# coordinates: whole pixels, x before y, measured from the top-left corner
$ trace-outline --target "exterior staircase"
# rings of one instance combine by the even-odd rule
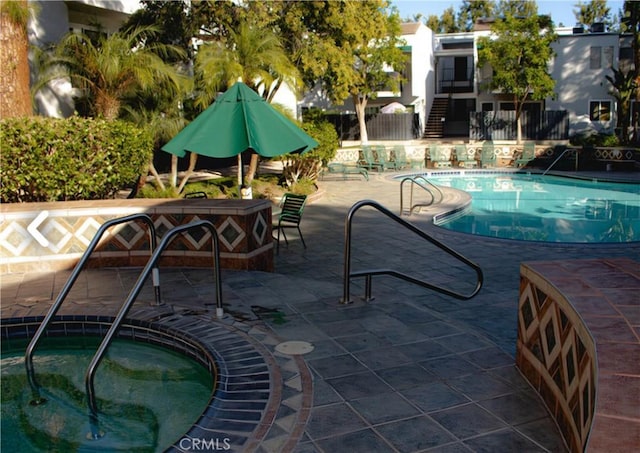
[[[428,118],[423,136],[424,139],[442,138],[443,134],[443,125],[442,118],[446,117],[449,100],[448,98],[434,98],[434,99]]]

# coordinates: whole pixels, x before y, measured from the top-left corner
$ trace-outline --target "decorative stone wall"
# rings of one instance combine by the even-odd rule
[[[640,412],[637,407],[640,396],[640,343],[637,312],[638,296],[640,289],[640,263],[626,259],[607,259],[603,260],[573,260],[522,264],[518,316],[518,336],[516,354],[516,364],[526,378],[541,396],[556,421],[571,451],[633,451],[640,443]]]
[[[221,267],[231,269],[273,271],[273,251],[271,213],[271,204],[268,200],[156,199],[77,201],[69,202],[8,204],[0,207],[0,272],[25,272],[55,270],[72,268],[84,252],[100,226],[107,220],[143,212],[152,218],[159,241],[167,231],[176,226],[200,220],[210,220],[218,232]],[[143,266],[150,256],[148,229],[144,223],[129,222],[112,227],[107,231],[88,263],[89,267],[122,266]],[[160,266],[210,267],[213,263],[211,233],[203,228],[197,228],[176,236],[162,255]],[[38,234],[46,240],[38,240]]]

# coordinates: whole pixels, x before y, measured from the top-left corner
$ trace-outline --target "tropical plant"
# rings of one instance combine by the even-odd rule
[[[43,63],[39,87],[59,77],[69,77],[72,85],[80,90],[79,100],[89,107],[89,116],[101,116],[107,119],[116,119],[121,113],[121,108],[125,99],[145,90],[149,90],[161,84],[175,90],[176,96],[180,91],[180,76],[174,67],[162,61],[172,55],[180,55],[183,51],[173,46],[156,43],[146,43],[140,36],[147,36],[154,33],[153,27],[145,27],[115,33],[107,37],[101,37],[95,42],[86,34],[68,33],[55,47],[52,54]]]
[[[195,60],[196,85],[197,94],[196,103],[203,107],[208,106],[219,91],[224,91],[240,80],[270,102],[281,83],[285,82],[291,87],[296,87],[300,78],[296,68],[289,59],[285,50],[276,34],[268,28],[261,28],[242,21],[235,30],[229,30],[229,39],[202,44]],[[250,185],[257,171],[259,156],[252,152],[250,164],[244,183]],[[238,154],[238,167],[243,165],[242,154]]]
[[[629,134],[631,102],[638,87],[637,86],[635,75],[632,71],[623,71],[612,67],[613,76],[606,75],[605,77],[612,87],[610,93],[617,101],[617,127],[621,129],[620,138],[622,144],[627,144],[629,141]]]

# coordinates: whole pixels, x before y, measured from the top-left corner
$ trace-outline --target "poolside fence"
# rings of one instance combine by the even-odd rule
[[[469,139],[474,140],[515,140],[517,136],[516,111],[487,111],[485,112],[470,112]],[[524,111],[521,115],[522,138],[528,140],[568,140],[569,128],[569,115],[567,111],[554,111],[528,112]]]

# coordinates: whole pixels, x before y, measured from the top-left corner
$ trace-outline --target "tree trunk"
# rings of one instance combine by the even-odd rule
[[[259,159],[259,155],[254,152],[251,155],[251,157],[248,171],[245,177],[245,184],[250,187],[254,179],[258,169]]]
[[[360,135],[360,139],[362,144],[368,144],[368,135],[366,125],[365,114],[365,110],[367,102],[367,98],[365,97],[360,98],[359,96],[353,94],[353,100],[359,125]]]
[[[23,8],[28,12],[27,0],[20,0],[19,5],[10,5],[11,2],[3,2],[0,11],[0,119],[12,117],[32,116],[32,105],[30,93],[30,83],[29,76],[27,27],[26,19],[23,24],[11,14],[10,9]]]

